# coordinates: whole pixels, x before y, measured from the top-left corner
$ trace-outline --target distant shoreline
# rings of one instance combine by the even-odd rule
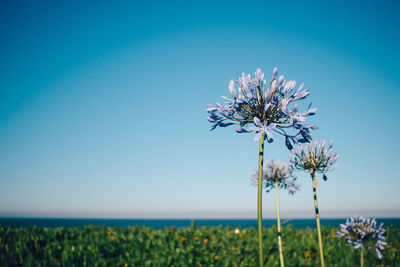
[[[143,225],[158,229],[174,226],[180,228],[189,227],[193,221],[196,226],[225,226],[229,225],[233,227],[240,227],[245,228],[257,226],[257,219],[105,219],[59,218],[0,218],[0,225],[24,227],[35,226],[42,228],[75,227],[80,227],[88,225],[105,225],[110,227],[115,226],[120,226],[125,227],[139,225]],[[295,226],[297,228],[315,228],[315,219],[311,218],[307,219],[284,219],[280,220],[284,226],[291,225]],[[321,224],[327,226],[332,226],[339,227],[340,223],[345,223],[346,218],[339,218],[333,219],[329,218],[327,219],[321,219]],[[377,224],[384,223],[384,225],[388,225],[392,224],[396,226],[400,226],[400,218],[376,218]],[[276,224],[276,219],[263,219],[263,225],[266,227],[270,227]]]

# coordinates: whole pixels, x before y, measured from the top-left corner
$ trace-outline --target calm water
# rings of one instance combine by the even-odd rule
[[[0,224],[8,226],[17,226],[21,227],[34,226],[49,228],[64,227],[76,227],[88,225],[124,226],[144,225],[158,229],[170,226],[175,226],[180,228],[190,226],[192,220],[198,226],[224,226],[229,225],[234,227],[239,226],[244,227],[257,227],[257,219],[197,219],[193,220],[187,219],[77,219],[45,218],[0,218]],[[298,219],[288,220],[282,219],[282,224],[287,225],[291,224],[296,227],[301,228],[307,227],[314,228],[316,227],[315,219]],[[344,223],[346,219],[321,219],[321,224],[328,226],[339,226],[340,223]],[[382,222],[386,225],[392,224],[396,226],[400,226],[400,218],[385,218],[383,219],[377,219],[378,224]],[[264,219],[262,224],[266,227],[269,227],[277,223],[275,219]]]

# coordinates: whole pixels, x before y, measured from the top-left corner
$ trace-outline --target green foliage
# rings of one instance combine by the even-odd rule
[[[258,261],[257,242],[257,233],[255,228],[246,228],[222,227],[197,227],[193,225],[187,228],[181,228],[170,227],[162,229],[155,229],[143,226],[123,227],[89,226],[73,228],[66,228],[46,229],[35,227],[23,228],[0,226],[0,266],[257,266]],[[316,229],[296,228],[290,225],[283,228],[282,235],[285,263],[289,266],[319,266],[318,242]],[[346,246],[344,241],[336,238],[336,228],[328,227],[322,227],[322,232],[324,244],[326,266],[354,266],[359,265],[360,250],[356,250]],[[400,227],[391,226],[386,228],[388,245],[383,253],[384,257],[379,261],[374,250],[365,252],[365,266],[396,266],[400,261]],[[266,266],[279,266],[279,256],[276,238],[277,233],[276,227],[264,228],[264,250]]]

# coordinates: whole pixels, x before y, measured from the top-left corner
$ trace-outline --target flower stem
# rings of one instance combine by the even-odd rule
[[[316,173],[314,170],[311,174],[312,178],[313,194],[314,199],[315,213],[317,225],[318,234],[319,246],[321,262],[321,266],[323,267],[326,265],[324,264],[323,247],[322,240],[320,222],[318,206],[316,190]]]
[[[361,247],[361,254],[360,259],[361,267],[365,266],[364,265],[363,254],[363,247]]]
[[[264,144],[264,138],[262,137],[260,138],[259,151],[259,158],[258,175],[259,173],[258,182],[258,192],[257,209],[258,231],[258,239],[259,255],[259,259],[260,267],[262,267],[264,262],[263,253],[263,243],[262,226],[263,228],[262,221],[262,187],[263,183],[262,178],[263,180],[263,166]]]
[[[278,180],[275,181],[276,196],[277,214],[277,224],[278,238],[278,242],[280,259],[281,267],[284,267],[283,253],[282,250],[281,231],[280,213],[279,202],[279,193],[278,184]]]

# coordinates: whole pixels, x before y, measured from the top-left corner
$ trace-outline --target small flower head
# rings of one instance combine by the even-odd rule
[[[368,249],[375,248],[378,258],[381,259],[382,257],[382,251],[387,244],[385,241],[385,234],[386,230],[382,228],[383,224],[382,222],[377,228],[375,219],[359,217],[355,216],[347,220],[345,224],[340,224],[340,229],[337,233],[337,238],[344,238],[347,242],[348,245],[356,249],[363,247]]]
[[[273,132],[284,135],[286,140],[285,145],[292,150],[292,143],[303,143],[311,141],[311,131],[319,127],[308,124],[304,124],[308,117],[314,115],[318,109],[312,108],[302,112],[298,112],[298,106],[296,103],[290,110],[289,106],[296,101],[306,98],[309,94],[309,88],[303,89],[303,84],[300,85],[297,90],[293,90],[296,86],[296,81],[292,80],[287,81],[282,74],[277,80],[276,77],[279,69],[274,68],[271,80],[268,85],[261,70],[257,69],[256,73],[252,76],[244,74],[236,80],[229,81],[229,89],[232,99],[223,96],[224,104],[207,105],[206,111],[210,114],[206,119],[213,124],[211,131],[218,127],[225,127],[236,124],[237,125],[236,132],[241,133],[256,132],[254,139],[255,141],[261,138],[267,138],[268,143],[273,141]],[[294,129],[294,134],[290,135],[285,131],[288,129]]]
[[[293,194],[300,189],[300,185],[296,183],[296,178],[293,174],[293,170],[289,164],[285,162],[275,161],[271,159],[267,161],[264,167],[263,174],[263,187],[265,187],[267,192],[271,191],[275,186],[278,180],[278,189],[286,189],[289,194]],[[258,171],[256,171],[251,175],[251,180],[253,185],[258,185]]]
[[[319,172],[324,174],[324,180],[327,179],[325,174],[327,171],[335,169],[338,164],[334,165],[340,156],[336,153],[332,153],[332,147],[333,143],[332,140],[326,148],[325,146],[327,141],[323,140],[318,141],[315,141],[314,144],[308,143],[304,148],[302,144],[300,144],[297,149],[293,149],[290,158],[290,162],[293,168],[300,170],[310,171],[310,173]]]

